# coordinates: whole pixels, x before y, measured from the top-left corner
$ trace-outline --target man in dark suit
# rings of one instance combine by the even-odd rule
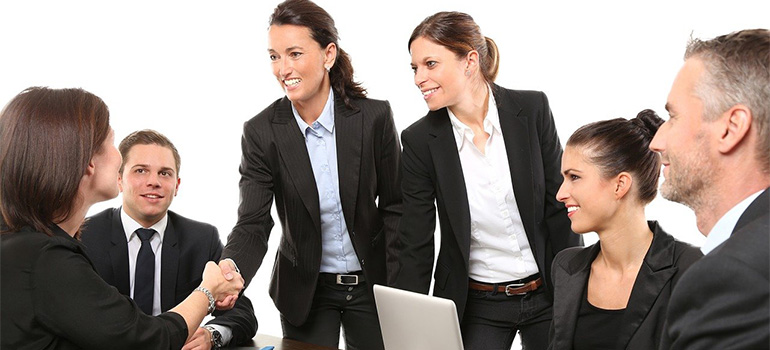
[[[661,126],[651,144],[650,149],[661,152],[665,179],[660,192],[667,199],[687,205],[695,212],[698,228],[707,238],[701,250],[707,255],[684,273],[669,302],[665,332],[661,345],[661,349],[767,349],[770,345],[770,218],[768,209],[770,178],[770,30],[759,29],[740,31],[705,41],[692,40],[687,48],[684,64],[673,83],[666,106],[671,118]]]
[[[141,130],[128,135],[120,144],[119,149],[123,158],[119,175],[119,184],[124,205],[120,208],[108,209],[89,218],[83,230],[82,240],[97,271],[104,280],[135,300],[146,313],[156,315],[172,308],[182,301],[200,284],[205,264],[209,261],[218,261],[223,249],[217,230],[214,226],[188,219],[168,210],[181,182],[179,177],[180,157],[176,148],[164,135],[151,130]],[[250,340],[256,333],[257,323],[251,303],[245,296],[240,296],[232,310],[214,312],[215,318],[198,329],[183,350],[217,348],[227,344],[239,344]]]

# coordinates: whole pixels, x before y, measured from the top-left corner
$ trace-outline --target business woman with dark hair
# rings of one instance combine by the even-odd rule
[[[554,312],[550,349],[556,350],[583,349],[657,349],[662,335],[666,310],[671,293],[684,272],[703,255],[698,248],[676,240],[656,222],[645,220],[645,208],[656,196],[661,165],[659,153],[649,150],[650,142],[663,121],[651,110],[643,110],[632,121],[620,118],[592,123],[579,128],[567,142],[562,160],[563,183],[556,198],[566,206],[573,231],[577,233],[596,232],[600,241],[590,247],[565,249],[556,256],[553,267],[553,280],[555,293]]]
[[[215,263],[209,262],[204,269],[201,285],[176,307],[155,317],[147,315],[132,301],[99,277],[78,238],[86,213],[92,204],[112,198],[118,195],[117,176],[122,157],[114,145],[114,134],[109,125],[109,111],[100,98],[81,89],[29,88],[18,95],[0,112],[0,209],[2,213],[0,241],[1,272],[0,315],[1,349],[180,349],[197,328],[205,315],[214,311],[215,300],[222,301],[228,296],[236,296],[243,287],[243,279],[236,273],[229,283]]]
[[[560,184],[559,163],[562,151],[546,96],[541,92],[504,89],[494,83],[500,59],[494,41],[482,35],[478,26],[469,15],[457,12],[441,12],[427,18],[415,28],[409,40],[415,82],[430,109],[428,114],[402,132],[404,212],[399,229],[402,246],[397,287],[428,293],[433,265],[435,217],[437,207],[441,232],[441,246],[435,269],[434,295],[452,299],[458,308],[465,349],[509,349],[517,331],[521,333],[525,349],[544,349],[547,345],[551,311],[550,267],[554,255],[564,248],[581,244],[580,237],[570,231],[565,209],[554,198]]]
[[[379,349],[383,347],[372,291],[372,284],[385,284],[394,278],[396,270],[396,230],[401,212],[399,170],[400,146],[388,102],[365,98],[365,88],[353,81],[353,69],[348,55],[339,47],[337,31],[330,14],[308,0],[288,0],[278,5],[271,17],[268,33],[268,50],[274,74],[285,95],[243,125],[239,218],[228,240],[222,256],[233,260],[248,279],[253,277],[266,253],[268,238],[273,225],[270,210],[274,198],[283,231],[274,264],[270,293],[281,316],[284,337],[336,348],[339,342],[340,326],[345,329],[346,349]]]

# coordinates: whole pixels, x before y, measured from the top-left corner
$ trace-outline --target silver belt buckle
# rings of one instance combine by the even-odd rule
[[[505,292],[506,296],[524,295],[527,292],[523,293],[513,293],[509,292],[509,288],[510,289],[522,287],[527,284],[525,283],[516,283],[512,284],[509,284],[505,286]]]
[[[359,284],[359,276],[357,275],[349,275],[337,274],[336,277],[336,283],[339,285],[353,286]],[[350,282],[349,279],[353,279]]]

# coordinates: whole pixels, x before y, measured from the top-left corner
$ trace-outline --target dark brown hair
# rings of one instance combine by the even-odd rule
[[[638,180],[639,200],[644,204],[651,202],[655,197],[657,193],[660,166],[659,154],[649,149],[649,145],[660,125],[664,122],[653,110],[646,109],[638,113],[635,119],[628,120],[620,118],[596,122],[583,126],[573,133],[567,142],[567,146],[586,147],[584,155],[600,169],[600,173],[606,178],[611,178],[624,171],[633,174]]]
[[[311,31],[311,36],[322,48],[326,48],[330,43],[334,43],[337,48],[337,55],[335,63],[329,73],[332,88],[335,94],[341,97],[348,108],[354,108],[350,103],[350,98],[364,98],[367,92],[360,83],[354,81],[354,71],[350,57],[338,44],[339,38],[334,20],[325,10],[309,0],[286,0],[278,5],[270,17],[269,25],[294,25],[306,27]]]
[[[120,143],[118,148],[121,154],[123,160],[120,167],[119,172],[122,173],[130,151],[135,145],[156,145],[167,148],[171,150],[175,161],[175,166],[177,174],[178,175],[181,164],[181,158],[177,149],[167,137],[155,130],[145,129],[146,130],[135,131],[124,138]]]
[[[483,36],[479,27],[470,15],[460,12],[439,12],[424,19],[413,31],[408,43],[408,47],[411,52],[411,43],[419,37],[424,37],[452,51],[459,58],[465,57],[470,51],[474,50],[478,51],[481,71],[486,83],[492,84],[496,78],[499,67],[499,52],[496,44],[491,38]]]
[[[704,120],[714,120],[736,104],[743,104],[750,108],[753,116],[752,126],[757,132],[758,137],[757,148],[758,159],[765,173],[770,173],[770,101],[770,31],[766,29],[751,29],[731,33],[708,40],[691,39],[686,50],[685,59],[698,58],[703,62],[706,68],[702,78],[697,82],[696,92],[704,105]]]
[[[108,107],[100,98],[82,89],[51,89],[43,87],[32,87],[21,92],[10,101],[0,114],[0,207],[3,223],[2,232],[17,231],[28,225],[38,231],[52,235],[51,225],[60,223],[69,218],[79,201],[78,188],[92,157],[102,151],[102,146],[110,132]]]

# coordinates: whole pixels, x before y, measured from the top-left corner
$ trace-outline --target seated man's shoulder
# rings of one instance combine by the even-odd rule
[[[168,213],[168,217],[169,223],[179,234],[189,238],[199,238],[201,239],[206,238],[208,239],[215,238],[219,239],[218,231],[216,227],[208,223],[188,218],[169,210]]]

